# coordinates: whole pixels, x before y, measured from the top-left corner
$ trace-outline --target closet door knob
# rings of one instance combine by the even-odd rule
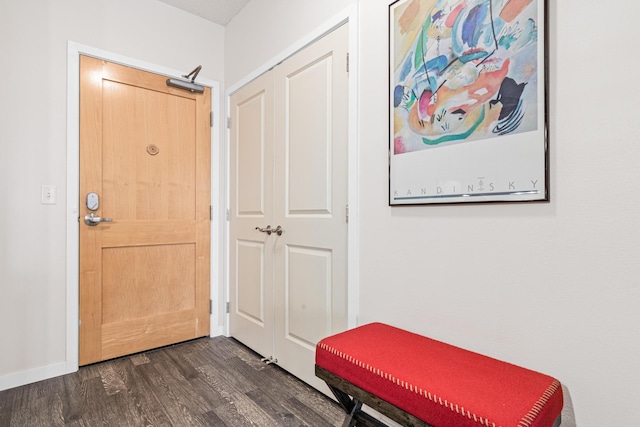
[[[270,225],[266,225],[268,226],[266,228],[256,227],[254,228],[257,230],[261,232],[266,233],[269,235],[273,234],[271,233],[277,230],[272,229]]]

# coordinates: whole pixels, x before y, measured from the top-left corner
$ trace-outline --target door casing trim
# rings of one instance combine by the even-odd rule
[[[80,85],[79,60],[81,55],[90,56],[141,70],[176,78],[180,78],[183,72],[71,41],[68,43],[67,74],[67,155],[66,224],[66,360],[65,374],[77,371],[79,366],[78,358],[79,344],[79,217],[80,213],[79,198],[80,167],[79,162],[79,125],[80,107],[79,103]],[[211,104],[214,117],[211,133],[211,204],[219,206],[221,173],[214,173],[220,163],[221,153],[219,149],[220,131],[219,123],[220,111],[220,82],[199,76],[198,83],[211,88]],[[211,263],[210,292],[211,298],[216,298],[220,284],[220,275],[214,275],[214,271],[221,271],[222,265],[219,246],[214,243],[220,241],[219,229],[213,222],[211,229]],[[222,330],[217,321],[216,305],[210,317],[210,336],[220,335]]]

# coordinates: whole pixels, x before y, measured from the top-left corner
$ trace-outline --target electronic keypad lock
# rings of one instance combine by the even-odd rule
[[[97,194],[98,193],[92,192],[87,194],[86,201],[86,205],[89,210],[94,211],[98,210],[99,206],[99,198]]]

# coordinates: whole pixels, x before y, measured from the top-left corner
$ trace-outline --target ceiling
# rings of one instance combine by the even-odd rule
[[[225,26],[231,19],[237,15],[250,0],[158,0],[218,24]]]

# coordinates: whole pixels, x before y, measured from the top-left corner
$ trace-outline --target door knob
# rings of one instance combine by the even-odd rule
[[[266,234],[271,235],[275,230],[271,228],[270,224],[269,226],[268,224],[266,228],[256,227],[254,228],[257,230],[261,232],[268,233]]]
[[[84,223],[90,226],[95,226],[101,222],[111,222],[114,220],[110,218],[102,218],[94,213],[93,212],[88,214],[84,217]]]
[[[276,233],[279,237],[280,236],[282,235],[284,231],[280,225],[279,225],[274,229],[269,225],[268,224],[266,228],[256,227],[254,228],[257,230],[261,232],[268,233],[266,234],[271,235],[272,233]]]

